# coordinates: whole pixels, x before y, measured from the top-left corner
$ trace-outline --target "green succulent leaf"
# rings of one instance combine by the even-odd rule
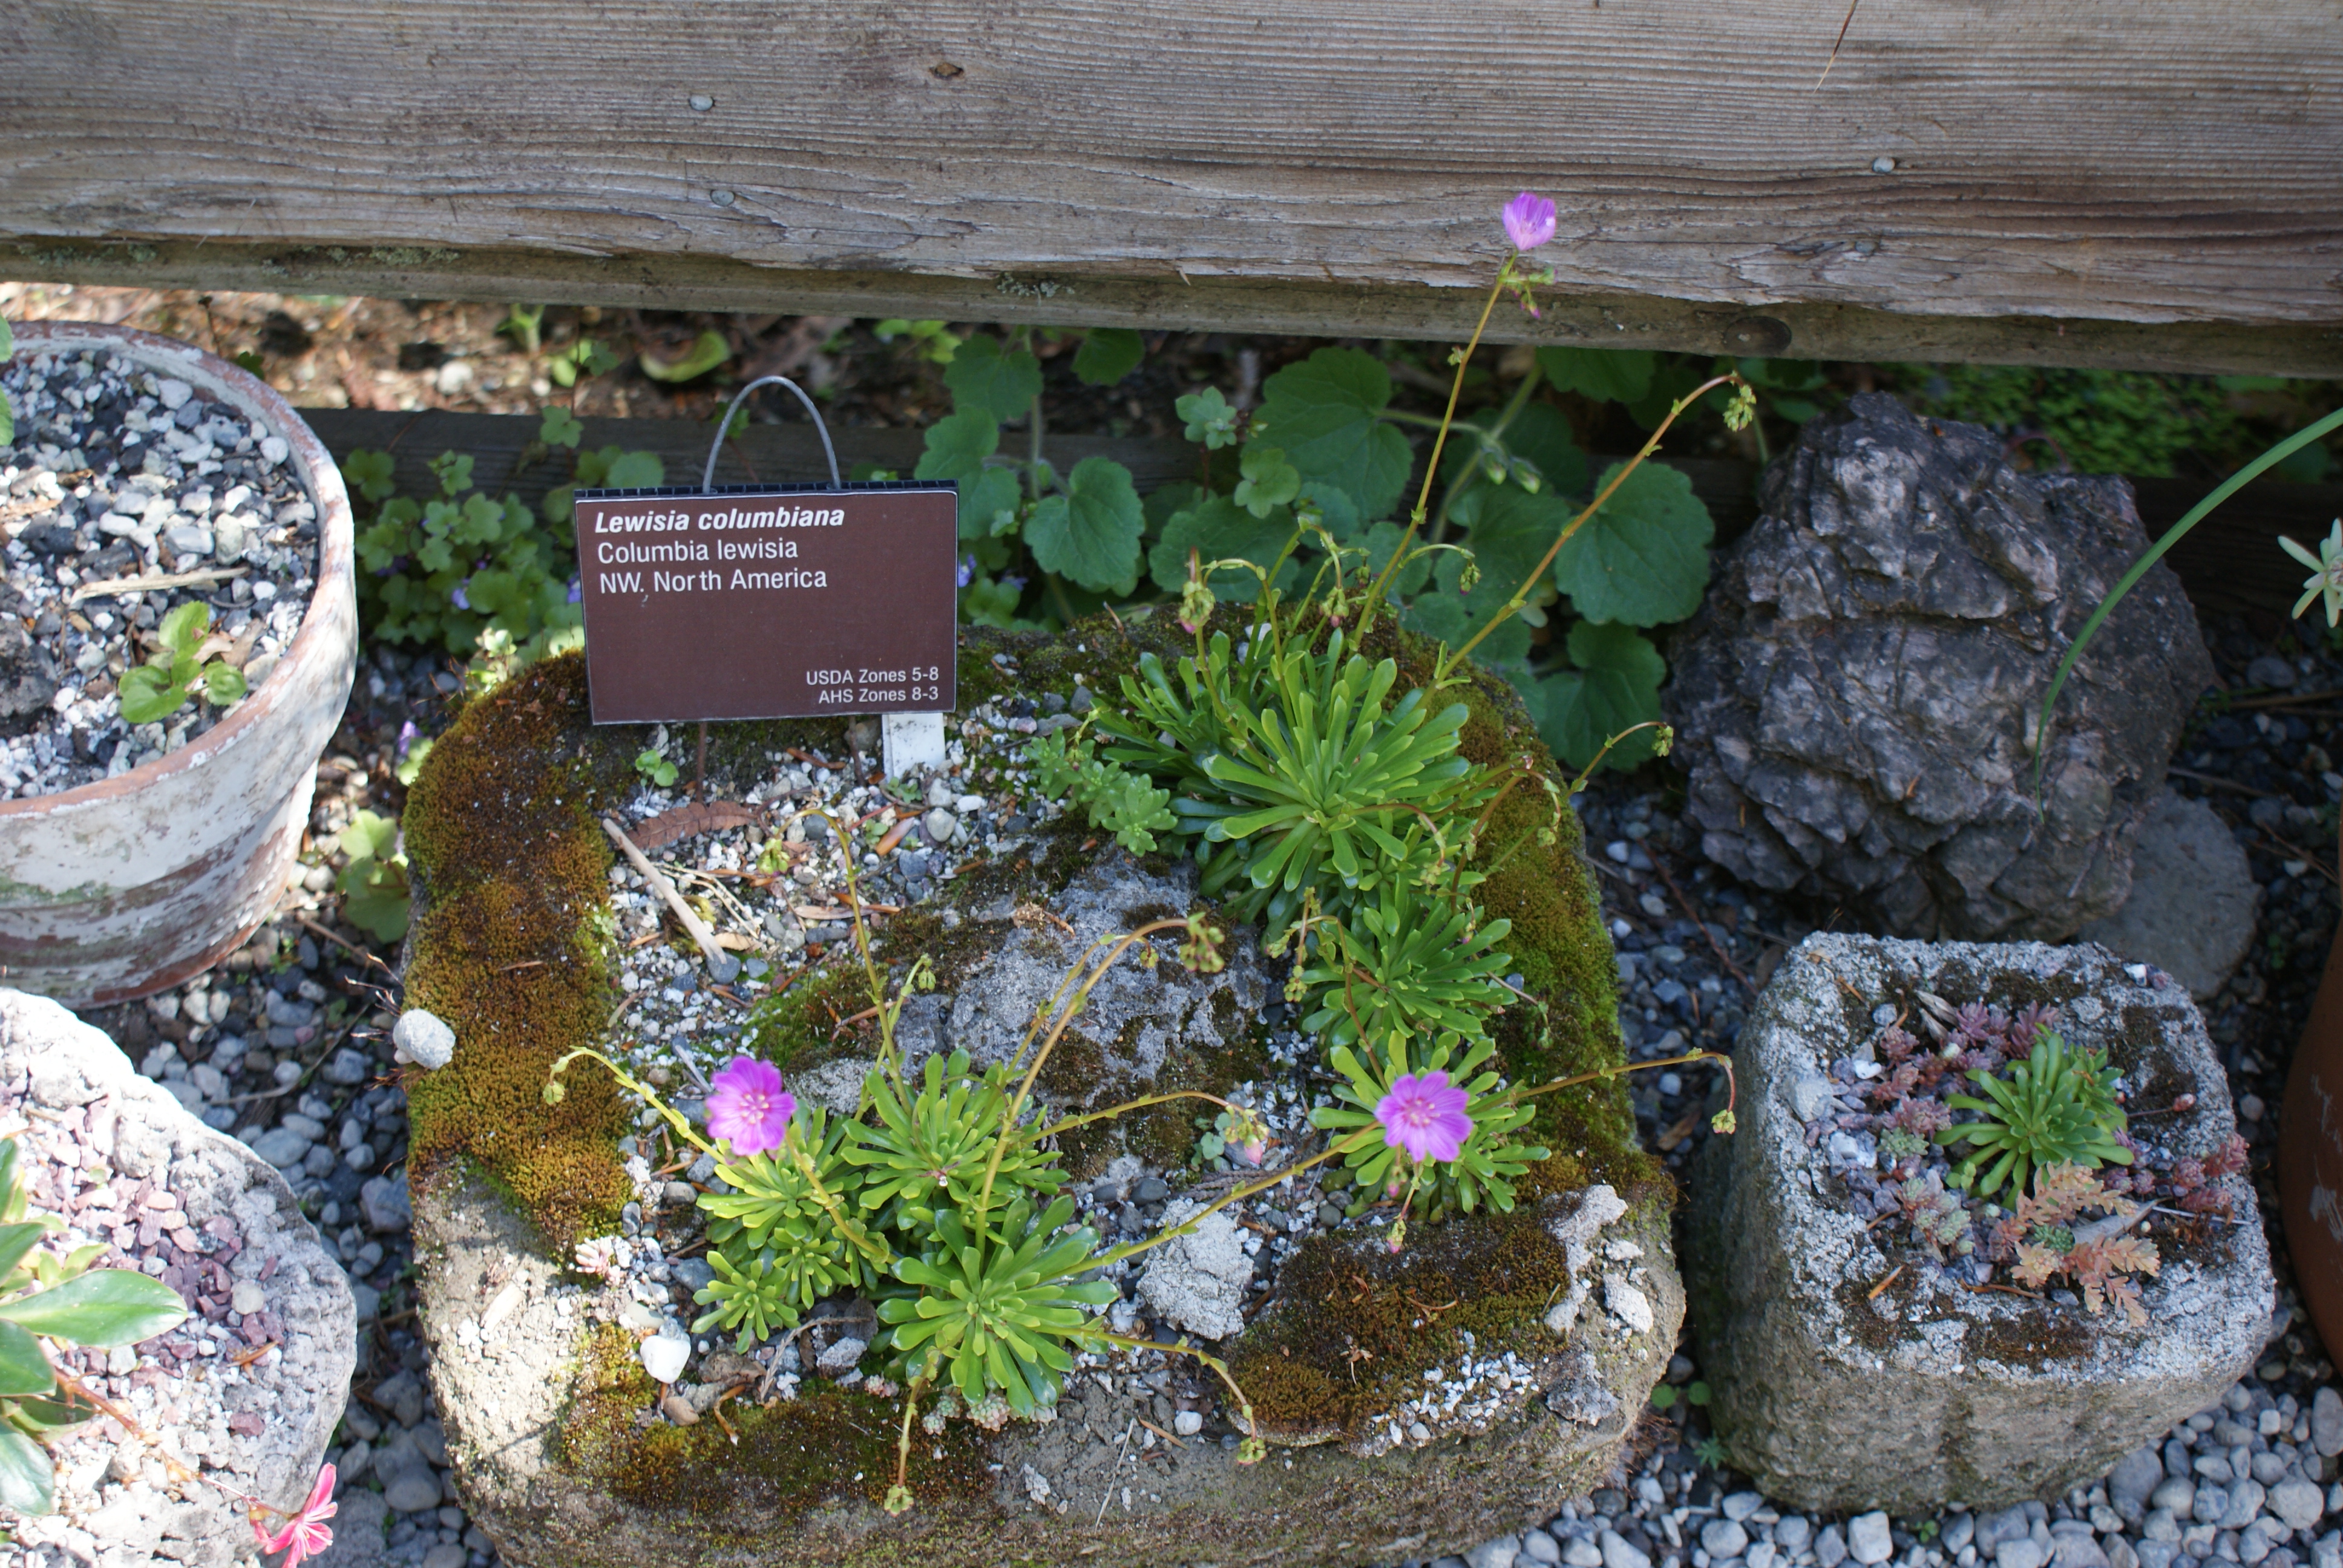
[[[1026,415],[1042,389],[1042,377],[1036,357],[1023,349],[1005,352],[1000,339],[975,335],[958,347],[943,377],[953,397],[955,413],[980,413],[1000,425]]]
[[[54,1372],[47,1355],[33,1334],[15,1323],[0,1322],[0,1400],[49,1394],[55,1388]]]
[[[1954,1171],[1953,1183],[1990,1198],[2006,1185],[2014,1193],[2026,1193],[2036,1169],[2064,1162],[2089,1169],[2134,1162],[2133,1151],[2115,1136],[2125,1130],[2127,1120],[2109,1088],[2105,1054],[2095,1050],[2074,1051],[2057,1032],[2045,1031],[2027,1059],[2012,1063],[2005,1079],[1982,1067],[1967,1072],[1984,1096],[1948,1094],[1946,1102],[1956,1110],[1977,1112],[1979,1119],[1946,1128],[1936,1133],[1936,1142],[1948,1146],[1967,1142],[1973,1149]]]
[[[1088,386],[1107,387],[1120,382],[1140,365],[1145,354],[1145,342],[1139,332],[1127,328],[1094,328],[1088,333],[1076,353],[1072,366],[1074,376]]]
[[[53,1466],[46,1450],[21,1432],[0,1426],[0,1506],[28,1516],[46,1515],[55,1509]]]
[[[1065,493],[1042,498],[1023,527],[1025,541],[1038,565],[1092,591],[1128,596],[1137,582],[1144,518],[1128,468],[1108,457],[1090,457],[1077,463],[1067,477]]]
[[[1610,738],[1663,716],[1658,692],[1667,670],[1664,660],[1649,640],[1631,628],[1583,620],[1572,628],[1566,646],[1574,668],[1547,677],[1537,684],[1531,705],[1544,739],[1573,769],[1589,767]],[[1631,769],[1654,755],[1657,740],[1653,731],[1642,731],[1616,747],[1604,760],[1607,768]]]
[[[1706,548],[1715,534],[1710,516],[1682,471],[1648,461],[1634,470],[1556,557],[1553,569],[1556,587],[1570,597],[1578,613],[1588,619],[1644,627],[1684,619],[1696,611],[1710,572]],[[1622,465],[1614,465],[1595,482],[1596,494],[1611,482]]]
[[[1393,395],[1388,372],[1371,356],[1353,348],[1326,347],[1268,377],[1262,386],[1263,400],[1254,420],[1255,437],[1274,441],[1304,480],[1324,480],[1349,494],[1363,518],[1377,518],[1388,513],[1399,499],[1413,459],[1405,437],[1381,417]]]
[[[94,1271],[34,1295],[0,1303],[0,1318],[35,1333],[85,1345],[104,1347],[135,1343],[165,1332],[185,1320],[187,1314],[178,1293],[159,1281],[126,1269]]]

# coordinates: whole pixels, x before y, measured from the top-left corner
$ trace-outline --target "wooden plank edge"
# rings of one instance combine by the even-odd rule
[[[1453,340],[1468,335],[1485,297],[1477,290],[1304,283],[1221,277],[1087,276],[1071,269],[969,277],[901,272],[780,270],[716,256],[585,256],[518,249],[459,249],[425,245],[327,246],[256,241],[104,241],[0,236],[0,273],[16,280],[127,286],[609,306],[716,312],[749,311],[1392,338]],[[2343,317],[2273,327],[2210,322],[1922,316],[1852,306],[1779,303],[1745,308],[1644,296],[1581,295],[1543,290],[1541,320],[1505,305],[1492,317],[1490,340],[1859,361],[1921,360],[2325,377],[2343,377]]]

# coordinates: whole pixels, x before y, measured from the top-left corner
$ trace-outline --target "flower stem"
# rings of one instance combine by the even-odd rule
[[[1658,449],[1660,442],[1673,423],[1707,392],[1723,384],[1747,385],[1738,372],[1728,372],[1711,378],[1674,403],[1668,414],[1637,454],[1625,464],[1604,488],[1564,529],[1508,601],[1497,610],[1488,624],[1462,647],[1444,658],[1434,680],[1443,680],[1486,638],[1525,606],[1528,595],[1543,578],[1564,545],[1605,504],[1626,478]]]
[[[1369,589],[1362,608],[1359,626],[1363,636],[1395,572],[1406,558],[1406,552],[1424,521],[1446,437],[1453,425],[1465,372],[1496,305],[1511,278],[1514,257],[1510,256],[1502,266],[1469,342],[1456,359],[1456,368],[1446,407],[1427,465],[1423,485],[1407,528],[1394,551]]]

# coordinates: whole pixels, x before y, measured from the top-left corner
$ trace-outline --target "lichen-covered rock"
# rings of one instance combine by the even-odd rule
[[[48,1141],[65,1126],[80,1151],[113,1173],[116,1194],[153,1189],[151,1213],[171,1212],[179,1236],[196,1231],[209,1253],[183,1259],[164,1276],[190,1293],[190,1305],[216,1302],[215,1333],[227,1339],[226,1309],[268,1314],[254,1321],[277,1326],[277,1350],[238,1370],[212,1358],[156,1362],[129,1373],[154,1393],[116,1391],[146,1414],[170,1450],[200,1465],[213,1481],[289,1511],[308,1493],[343,1408],[355,1363],[356,1312],[346,1273],[324,1248],[283,1177],[242,1144],[206,1126],[160,1085],[140,1076],[112,1040],[53,1000],[0,989],[0,1105],[33,1110],[34,1141]],[[59,1513],[19,1525],[25,1542],[52,1543],[59,1559],[99,1551],[107,1568],[163,1562],[208,1568],[251,1561],[252,1532],[241,1511],[215,1486],[192,1485],[177,1492],[115,1482],[116,1442],[95,1424],[63,1433],[51,1442],[59,1481]],[[36,1145],[25,1154],[26,1171],[39,1183],[55,1164]],[[159,1419],[154,1408],[168,1400],[175,1413]]]
[[[1706,853],[1747,882],[1869,903],[1892,930],[1913,936],[2060,940],[2122,902],[2130,882],[2133,839],[2157,795],[2184,721],[2213,675],[2192,613],[2169,569],[2155,567],[2102,626],[2060,697],[2044,780],[2044,814],[2033,808],[2037,712],[2058,664],[2086,618],[2148,543],[2123,480],[2017,474],[1990,431],[1916,417],[1885,395],[1864,395],[1809,424],[1793,452],[1768,472],[1759,521],[1725,554],[1705,608],[1680,641],[1668,703]]]
[[[1997,1509],[2085,1483],[2213,1401],[2252,1364],[2266,1338],[2274,1285],[2252,1191],[2239,1176],[2222,1184],[2243,1225],[2209,1224],[2178,1243],[2165,1236],[2161,1273],[2142,1284],[2147,1322],[2135,1328],[2112,1305],[2097,1316],[2069,1300],[1976,1289],[1900,1246],[1891,1262],[1888,1233],[1835,1203],[1807,1137],[1812,1085],[1834,1059],[1860,1052],[1876,1030],[1875,1006],[1895,1017],[1924,989],[1954,1001],[2040,1002],[2061,1007],[2060,1031],[2075,1048],[2106,1050],[2143,1108],[2196,1095],[2192,1112],[2135,1124],[2137,1138],[2172,1155],[2201,1156],[2224,1144],[2234,1130],[2227,1087],[2196,1007],[2168,976],[2135,979],[2114,957],[2093,946],[1925,944],[1847,936],[1814,936],[1785,957],[1745,1025],[1738,1050],[1739,1131],[1708,1145],[1699,1171],[1687,1258],[1716,1426],[1734,1461],[1767,1495],[1808,1510],[1926,1514],[1947,1503]]]
[[[1350,1199],[1312,1171],[1231,1211],[1248,1272],[1226,1259],[1238,1319],[1212,1348],[1234,1367],[1272,1447],[1268,1463],[1240,1468],[1225,1391],[1192,1359],[1102,1348],[1074,1371],[1051,1419],[1028,1423],[983,1403],[912,1432],[912,1513],[884,1515],[903,1398],[873,1359],[824,1376],[825,1326],[790,1345],[695,1344],[669,1391],[651,1382],[638,1347],[695,1316],[690,1187],[709,1185],[713,1161],[668,1169],[650,1148],[620,1154],[633,1112],[601,1073],[573,1065],[556,1101],[541,1094],[553,1061],[580,1044],[630,1049],[611,1009],[624,981],[606,838],[594,822],[635,790],[639,733],[591,727],[578,660],[558,658],[469,706],[425,765],[405,819],[419,899],[407,995],[453,1027],[453,1058],[412,1088],[421,1320],[465,1505],[514,1563],[962,1562],[1385,1561],[1460,1549],[1615,1478],[1625,1433],[1667,1361],[1683,1305],[1667,1239],[1673,1185],[1638,1149],[1623,1086],[1605,1081],[1541,1098],[1532,1139],[1554,1151],[1523,1176],[1514,1211],[1416,1218],[1401,1253],[1385,1247],[1383,1217],[1330,1221]],[[871,930],[874,960],[901,981],[916,956],[932,962],[936,988],[910,995],[896,1035],[910,1058],[965,1047],[985,1063],[1013,1059],[1038,1007],[1096,938],[1199,907],[1192,867],[1166,857],[1132,860],[1073,814],[985,808],[984,853],[909,880]],[[1152,968],[1125,958],[1041,1068],[1034,1092],[1048,1114],[1181,1091],[1243,1096],[1262,1111],[1282,1161],[1307,1147],[1315,1063],[1254,933],[1231,928],[1221,971],[1190,973],[1165,935]],[[1475,892],[1491,917],[1509,920],[1521,988],[1538,1002],[1499,1017],[1498,1060],[1518,1082],[1620,1064],[1613,960],[1574,817],[1553,823],[1543,791],[1514,790],[1496,808],[1483,840],[1495,869]],[[702,1018],[699,1049],[745,1050],[777,1063],[801,1098],[849,1115],[877,1041],[869,981],[845,925],[817,925],[826,954]],[[1142,648],[1174,656],[1189,640],[1161,615],[1086,624],[1055,639],[969,631],[961,662],[960,787],[1003,790],[1002,705],[1109,690]],[[1152,1232],[1177,1198],[1209,1201],[1243,1176],[1199,1147],[1214,1105],[1178,1098],[1058,1135],[1080,1220],[1115,1241]],[[773,758],[843,756],[840,722],[724,726],[711,738],[709,787],[769,794]],[[1544,756],[1526,712],[1502,679],[1474,676],[1460,747],[1479,764]],[[1108,1327],[1146,1339],[1166,1322],[1136,1289],[1150,1258],[1108,1266],[1129,1294],[1106,1307]],[[604,1237],[614,1277],[581,1284],[572,1249]],[[1430,672],[1430,649],[1386,628],[1383,644],[1415,679]],[[1578,1316],[1550,1326],[1554,1302],[1575,1293]],[[869,1302],[831,1302],[824,1316],[870,1312]]]
[[[1620,1205],[1595,1251],[1584,1312],[1560,1335],[1540,1322],[1544,1296],[1463,1358],[1442,1358],[1434,1381],[1413,1380],[1423,1413],[1400,1405],[1345,1428],[1272,1430],[1270,1460],[1249,1468],[1211,1434],[1159,1443],[1091,1374],[1075,1377],[1050,1422],[982,1431],[955,1420],[939,1435],[914,1434],[914,1511],[892,1519],[878,1506],[892,1471],[900,1402],[814,1383],[763,1410],[744,1395],[717,1406],[736,1442],[711,1419],[686,1427],[645,1422],[658,1393],[624,1330],[588,1323],[578,1293],[503,1196],[475,1178],[428,1184],[417,1202],[423,1321],[436,1350],[430,1370],[466,1510],[523,1568],[635,1568],[641,1563],[838,1564],[883,1559],[895,1568],[946,1568],[1003,1560],[1128,1568],[1173,1562],[1241,1561],[1265,1568],[1386,1560],[1461,1550],[1615,1481],[1621,1444],[1673,1352],[1684,1299],[1668,1252],[1665,1204]],[[1373,1238],[1312,1241],[1317,1268],[1289,1273],[1292,1312],[1318,1332],[1378,1332],[1377,1343],[1403,1342],[1432,1316],[1470,1317],[1488,1304],[1439,1293],[1473,1265],[1517,1272],[1520,1285],[1573,1284],[1553,1231],[1586,1205],[1564,1194],[1500,1222],[1485,1215],[1419,1230],[1396,1259]],[[1311,1296],[1322,1278],[1344,1282],[1333,1302]],[[1444,1422],[1436,1439],[1410,1434],[1429,1414]],[[677,1392],[697,1406],[713,1384]],[[1240,1356],[1245,1337],[1219,1348]]]

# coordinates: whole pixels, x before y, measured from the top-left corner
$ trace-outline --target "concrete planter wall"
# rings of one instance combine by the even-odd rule
[[[1922,988],[1954,1001],[2049,1002],[2062,1007],[2060,1031],[2074,1047],[2099,1049],[2158,1106],[2194,1092],[2194,1111],[2137,1122],[2137,1137],[2176,1156],[2200,1156],[2224,1144],[2234,1130],[2229,1092],[2197,1011],[2178,981],[2089,946],[1936,944],[1816,935],[1785,958],[1751,1016],[1739,1043],[1741,1131],[1711,1145],[1699,1175],[1686,1267],[1717,1425],[1733,1460],[1771,1496],[1806,1509],[1923,1514],[1948,1503],[1998,1509],[2104,1475],[2117,1461],[2213,1402],[2249,1367],[2266,1342],[2274,1287],[2254,1196],[2242,1176],[2224,1179],[2237,1224],[2207,1223],[2198,1241],[2177,1240],[2159,1220],[2160,1275],[2143,1282],[2147,1323],[2136,1329],[2112,1306],[2094,1315],[2057,1287],[2039,1297],[1969,1287],[1906,1242],[1907,1228],[1849,1213],[1808,1140],[1808,1123],[1827,1111],[1827,1064],[1869,1048],[1879,1004],[1904,1012]]]
[[[97,324],[34,321],[15,329],[19,356],[104,350],[129,356],[266,423],[287,441],[294,467],[318,512],[317,587],[296,638],[268,678],[225,720],[176,752],[119,776],[53,795],[0,804],[0,960],[10,984],[81,1007],[118,1001],[176,984],[236,948],[268,914],[294,864],[311,803],[315,765],[338,724],[353,681],[357,639],[351,509],[336,464],[296,411],[267,386],[235,366],[168,337]]]

